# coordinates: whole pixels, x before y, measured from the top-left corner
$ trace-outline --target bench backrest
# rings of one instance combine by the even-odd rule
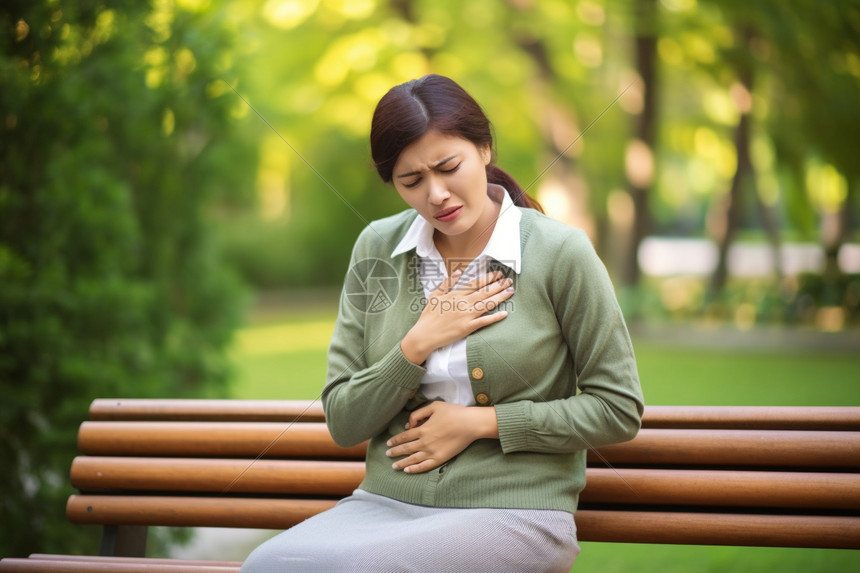
[[[588,480],[576,518],[579,539],[585,541],[860,548],[860,408],[726,407],[683,407],[651,406],[646,409],[641,432],[633,441],[589,452]],[[69,498],[67,513],[71,522],[120,525],[213,526],[285,529],[330,506],[357,487],[364,474],[364,445],[343,449],[333,442],[325,426],[323,411],[317,402],[206,400],[102,400],[93,401],[89,420],[80,426],[78,445],[82,454],[74,460],[71,471],[72,484],[82,492]]]

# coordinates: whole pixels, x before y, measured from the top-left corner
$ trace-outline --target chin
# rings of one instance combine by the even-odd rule
[[[447,236],[456,236],[465,233],[470,227],[466,225],[462,225],[460,221],[457,221],[455,225],[452,225],[438,222],[434,220],[434,227],[436,231]]]

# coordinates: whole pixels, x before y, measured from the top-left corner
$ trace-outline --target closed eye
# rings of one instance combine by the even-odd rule
[[[446,169],[441,167],[457,156],[453,156],[446,159],[439,163],[435,168],[436,171],[443,174],[451,174],[457,171],[461,165],[462,161],[450,168]],[[403,183],[403,187],[408,188],[414,188],[418,186],[424,178],[419,175],[416,179],[408,183]],[[413,172],[398,176],[403,178],[416,175],[420,172]]]

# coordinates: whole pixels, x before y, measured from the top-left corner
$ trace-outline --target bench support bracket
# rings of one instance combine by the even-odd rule
[[[100,550],[101,556],[145,557],[147,533],[147,526],[127,526],[105,525]]]

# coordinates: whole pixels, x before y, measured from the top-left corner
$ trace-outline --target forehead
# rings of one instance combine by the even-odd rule
[[[431,129],[420,138],[402,151],[394,167],[395,171],[402,170],[411,170],[432,166],[439,161],[451,156],[470,152],[477,153],[477,149],[472,142],[461,137],[443,134]]]

